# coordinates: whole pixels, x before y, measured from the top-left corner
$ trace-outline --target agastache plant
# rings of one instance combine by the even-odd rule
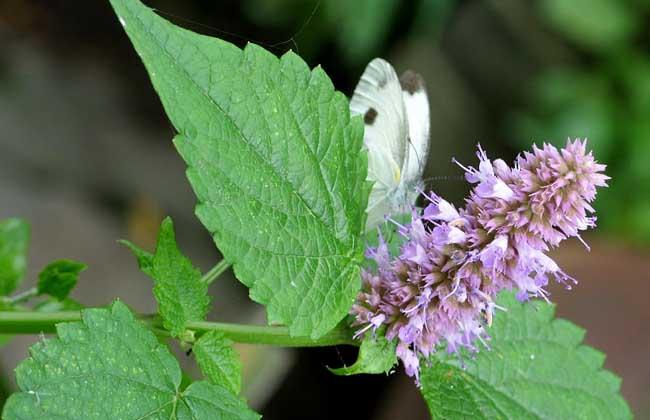
[[[512,167],[500,159],[491,162],[480,145],[477,155],[479,159],[478,169],[457,164],[464,170],[467,181],[474,185],[464,207],[459,209],[434,193],[424,194],[428,204],[421,213],[414,209],[410,224],[399,227],[399,233],[406,238],[398,256],[391,257],[386,244],[380,234],[378,247],[369,249],[367,255],[376,262],[377,272],[363,270],[363,287],[352,310],[359,336],[386,326],[385,335],[388,340],[397,339],[396,354],[404,365],[407,374],[419,381],[420,358],[428,358],[443,342],[449,353],[456,353],[462,348],[478,351],[477,342],[488,348],[489,331],[496,309],[504,309],[495,303],[497,294],[503,290],[514,290],[520,302],[539,297],[548,300],[547,286],[551,280],[561,283],[569,290],[576,281],[562,270],[546,253],[565,239],[580,236],[580,232],[595,225],[594,210],[590,204],[595,198],[597,187],[606,187],[605,165],[596,163],[591,152],[586,152],[586,140],[575,139],[559,150],[548,144],[519,156]]]
[[[480,147],[478,168],[461,166],[473,188],[462,209],[431,192],[421,191],[427,203],[423,210],[413,210],[410,222],[397,227],[405,241],[396,255],[390,255],[391,237],[366,250],[373,233],[366,231],[372,190],[369,149],[364,149],[364,134],[371,129],[381,134],[393,103],[352,116],[348,98],[336,89],[323,68],[311,68],[292,51],[278,57],[253,43],[240,48],[225,41],[193,33],[169,22],[137,0],[110,0],[118,24],[123,27],[150,75],[151,81],[176,132],[172,143],[187,166],[186,174],[196,196],[195,212],[224,258],[203,273],[180,251],[171,218],[162,221],[155,250],[147,251],[127,241],[120,241],[133,252],[140,270],[150,278],[156,313],[139,314],[119,299],[91,309],[70,297],[86,265],[63,259],[45,266],[31,288],[17,290],[26,274],[29,225],[20,219],[0,220],[0,346],[18,334],[35,334],[39,339],[15,370],[17,388],[3,406],[2,419],[176,419],[257,419],[261,416],[248,406],[246,379],[234,344],[291,347],[358,346],[356,362],[329,370],[338,375],[397,373],[398,358],[416,381],[433,418],[534,418],[629,419],[632,414],[619,392],[620,379],[603,369],[604,355],[582,344],[583,331],[570,322],[554,318],[554,306],[546,303],[548,283],[559,282],[569,287],[575,282],[546,254],[553,247],[595,225],[591,203],[607,179],[582,140],[571,141],[561,151],[548,144],[520,156],[511,168],[501,160],[491,161]],[[232,266],[234,277],[249,289],[250,299],[265,307],[268,325],[249,325],[207,321],[212,305],[220,305],[225,297],[210,294],[208,286]],[[422,81],[409,76],[397,94],[428,125],[428,116],[416,107],[425,104]],[[198,365],[194,375],[186,374],[169,346],[173,344]],[[384,198],[408,191],[399,170]],[[342,417],[367,418],[369,413],[350,412],[353,408],[333,400]],[[314,418],[311,407],[295,407],[295,418]],[[380,172],[388,160],[376,154],[373,169]],[[382,90],[387,85],[369,77],[368,88]],[[391,201],[390,211],[403,211]],[[408,147],[412,140],[405,136],[401,142]],[[418,174],[426,162],[417,160]]]

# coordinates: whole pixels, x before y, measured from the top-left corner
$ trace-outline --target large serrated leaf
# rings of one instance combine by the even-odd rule
[[[185,391],[180,391],[181,371],[178,363],[164,345],[159,343],[155,336],[136,320],[124,304],[116,301],[110,309],[90,309],[83,311],[82,322],[64,323],[57,326],[58,338],[39,342],[30,348],[31,357],[20,363],[15,372],[20,391],[12,395],[5,405],[2,418],[7,420],[22,419],[166,419],[258,419],[258,415],[247,408],[241,400],[223,388],[206,382],[194,382]]]
[[[596,350],[581,344],[585,331],[565,320],[553,319],[554,307],[543,302],[518,303],[511,293],[501,293],[498,303],[509,310],[496,314],[494,325],[489,329],[491,350],[482,350],[474,357],[466,354],[461,361],[458,356],[439,353],[422,372],[422,391],[433,418],[516,419],[631,419],[629,407],[619,394],[620,380],[610,372],[602,369],[604,355]]]
[[[173,25],[136,0],[111,0],[112,5],[148,71],[167,113],[179,134],[175,140],[176,147],[189,166],[187,174],[199,201],[196,213],[213,237],[226,260],[231,261],[238,279],[249,287],[252,299],[267,306],[268,322],[288,325],[292,335],[318,337],[334,327],[347,313],[360,286],[359,264],[363,259],[363,245],[359,239],[363,228],[369,187],[366,182],[367,162],[362,151],[363,124],[359,118],[350,119],[347,99],[333,88],[331,81],[320,67],[311,70],[295,53],[290,52],[279,58],[251,43],[243,50],[221,40],[199,35]]]

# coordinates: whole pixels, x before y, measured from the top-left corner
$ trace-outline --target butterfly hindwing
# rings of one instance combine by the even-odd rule
[[[402,181],[410,185],[416,184],[421,178],[428,158],[430,123],[430,111],[427,93],[423,79],[420,75],[412,71],[408,70],[400,76],[400,82],[402,89],[403,101],[408,122],[409,142],[409,152],[403,170]]]

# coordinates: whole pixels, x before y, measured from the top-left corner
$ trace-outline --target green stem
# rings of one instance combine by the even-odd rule
[[[200,335],[209,331],[217,331],[235,342],[243,343],[289,347],[318,347],[340,345],[359,345],[352,338],[350,330],[345,327],[338,327],[332,330],[325,335],[316,339],[308,337],[290,337],[288,328],[283,327],[237,324],[201,321],[188,322],[186,327]],[[0,334],[26,334],[55,333],[56,324],[63,322],[81,321],[81,311],[67,311],[46,313],[36,312],[20,312],[0,311]],[[151,315],[139,315],[138,318],[148,327],[158,334],[164,333],[161,320]]]
[[[288,347],[318,347],[340,345],[354,345],[358,346],[360,344],[353,340],[351,332],[345,327],[337,327],[317,339],[313,339],[309,337],[290,337],[288,328],[284,327],[272,327],[268,326],[222,323],[201,321],[187,322],[187,328],[195,331],[199,333],[204,333],[210,331],[219,331],[232,340],[239,343],[261,344]]]
[[[202,277],[201,280],[209,285],[213,282],[225,271],[230,267],[230,263],[224,259],[219,262]]]

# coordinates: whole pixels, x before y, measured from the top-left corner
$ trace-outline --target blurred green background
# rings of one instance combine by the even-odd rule
[[[585,237],[592,246],[591,254],[572,240],[554,253],[557,260],[581,283],[574,291],[552,290],[560,314],[589,329],[585,340],[608,354],[606,366],[623,377],[623,390],[638,418],[650,418],[650,304],[650,248],[650,0],[402,0],[227,0],[148,0],[161,15],[186,28],[242,45],[254,41],[279,55],[293,48],[312,66],[322,65],[339,89],[350,96],[367,62],[378,55],[391,61],[399,73],[410,68],[424,75],[431,104],[431,152],[426,170],[427,186],[460,204],[468,189],[451,157],[473,165],[475,145],[480,142],[491,156],[511,160],[534,142],[563,145],[568,137],[587,137],[599,161],[607,164],[612,183],[596,200],[599,228]],[[182,249],[206,269],[220,256],[193,214],[194,198],[184,176],[184,169],[171,144],[173,133],[143,68],[106,1],[2,0],[0,8],[0,217],[24,216],[33,222],[30,286],[38,269],[54,258],[74,258],[90,264],[74,297],[97,306],[118,297],[142,311],[155,310],[148,279],[139,273],[131,256],[114,241],[122,236],[151,247],[163,215],[174,216]],[[312,418],[331,418],[347,407],[350,418],[426,418],[424,405],[410,381],[399,374],[388,377],[335,378],[324,368],[352,360],[355,352],[345,348],[293,351],[242,346],[247,399],[270,419],[304,418],[305,409],[318,413]],[[263,308],[247,301],[246,290],[230,276],[212,287],[215,305],[213,320],[264,322]],[[13,388],[11,371],[37,337],[17,337],[1,350],[4,393]]]

